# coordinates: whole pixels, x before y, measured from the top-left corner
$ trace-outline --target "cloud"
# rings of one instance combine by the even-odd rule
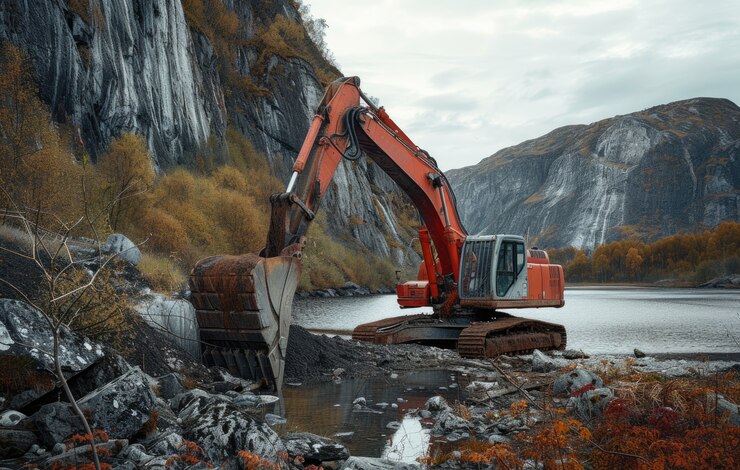
[[[633,0],[589,1],[542,0],[523,2],[512,0],[497,1],[383,0],[367,3],[311,0],[313,14],[328,20],[327,41],[346,75],[360,75],[364,91],[379,98],[393,118],[417,144],[434,154],[443,170],[473,164],[503,148],[539,136],[563,125],[587,123],[669,102],[699,96],[718,96],[740,102],[740,13],[735,0],[720,0],[709,4],[687,0],[639,2]]]

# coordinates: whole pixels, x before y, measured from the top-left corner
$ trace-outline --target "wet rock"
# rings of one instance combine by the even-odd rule
[[[0,428],[0,459],[20,457],[26,453],[32,446],[36,444],[38,440],[36,435],[32,431],[18,428]]]
[[[421,465],[414,463],[403,463],[394,461],[390,461],[378,458],[352,456],[348,458],[339,470],[421,470]]]
[[[51,452],[52,455],[59,455],[66,451],[66,446],[62,443],[61,442],[55,444],[52,449]]]
[[[279,437],[267,424],[258,422],[248,414],[244,413],[231,403],[226,397],[215,395],[210,396],[204,392],[200,393],[189,393],[180,399],[181,408],[178,415],[183,419],[182,427],[186,430],[183,435],[185,439],[194,441],[201,445],[209,458],[215,462],[220,462],[242,450],[253,452],[271,461],[278,461],[278,452],[285,451],[285,447]]]
[[[562,354],[563,358],[571,360],[584,359],[588,359],[590,356],[581,350],[575,351],[577,350],[565,350]]]
[[[457,415],[450,409],[444,409],[439,414],[432,429],[432,433],[435,435],[444,435],[457,430],[466,430],[471,427],[471,423],[465,419]]]
[[[135,367],[122,376],[78,400],[79,406],[83,409],[88,409],[93,411],[91,426],[95,428],[105,429],[112,438],[129,438],[136,434],[150,417],[155,404],[155,397],[149,385],[148,377],[143,374],[139,368]]]
[[[360,405],[358,406],[363,407],[367,406],[367,402],[365,398],[363,397],[359,397],[355,399],[352,401],[353,405]]]
[[[161,456],[171,455],[177,452],[184,441],[183,437],[179,434],[175,432],[167,432],[154,439],[148,446],[148,451],[153,454]]]
[[[260,405],[261,403],[260,397],[255,394],[251,392],[245,392],[232,399],[233,404],[238,407],[249,408],[254,408]]]
[[[31,420],[35,426],[42,444],[52,447],[57,443],[64,441],[68,437],[77,433],[83,432],[84,427],[82,421],[74,412],[69,404],[64,402],[55,402],[41,407],[38,412],[31,416]]]
[[[134,265],[138,265],[142,255],[140,249],[129,239],[125,236],[119,233],[114,233],[108,237],[102,247],[103,252],[107,254],[116,256],[117,258],[122,259]]]
[[[184,389],[177,374],[175,373],[170,373],[156,379],[159,395],[162,399],[168,400],[181,393],[185,390]]]
[[[288,433],[283,439],[286,448],[291,461],[298,456],[303,456],[305,460],[306,465],[313,464],[317,466],[324,462],[331,461],[339,461],[349,458],[349,452],[345,446],[335,441],[310,433]]]
[[[732,274],[732,275],[716,278],[709,281],[696,287],[703,288],[740,288],[740,274]]]
[[[431,412],[436,412],[450,409],[450,407],[445,399],[438,395],[428,399],[423,408]]]
[[[470,434],[468,432],[454,431],[453,432],[447,435],[446,437],[447,441],[452,442],[470,438]]]
[[[266,413],[264,417],[264,420],[268,425],[273,426],[277,424],[283,424],[287,423],[287,420],[283,417],[279,415],[270,413]]]
[[[390,429],[395,430],[399,429],[401,427],[401,423],[397,421],[392,421],[388,423],[387,422],[386,428]]]
[[[535,349],[532,354],[532,371],[537,372],[549,372],[567,366],[567,361],[551,358],[539,350]]]
[[[8,410],[0,414],[0,426],[9,427],[17,425],[22,419],[26,418],[26,415],[18,411],[14,410]]]
[[[644,352],[637,348],[636,349],[635,347],[633,352],[635,357],[638,358],[642,358],[646,357],[646,354]]]
[[[132,444],[124,449],[120,454],[120,457],[131,461],[137,464],[144,464],[152,460],[154,456],[147,453],[143,445],[139,444]]]
[[[588,421],[594,418],[602,415],[608,404],[614,397],[612,390],[608,388],[599,388],[590,390],[577,397],[571,397],[565,407],[572,412],[580,419],[584,421]]]
[[[587,370],[578,368],[561,375],[554,381],[553,386],[554,393],[562,395],[565,394],[569,394],[590,384],[595,388],[603,388],[603,381],[599,376]]]
[[[488,438],[488,442],[494,444],[507,444],[507,445],[512,443],[512,439],[509,438],[505,436],[498,434],[491,434]]]
[[[335,368],[332,373],[334,377],[340,377],[343,373],[344,375],[345,370],[344,368]]]

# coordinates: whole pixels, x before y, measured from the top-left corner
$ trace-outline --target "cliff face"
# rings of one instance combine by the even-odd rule
[[[255,35],[279,14],[298,25],[299,17],[291,1],[256,2],[229,0],[223,2],[239,19],[239,40],[229,45],[234,61],[230,64],[239,76],[248,78],[258,92],[235,92],[221,65],[224,56],[202,31],[189,22],[180,0],[100,0],[92,3],[57,0],[3,1],[0,5],[0,36],[26,51],[35,65],[42,99],[49,104],[55,118],[77,126],[88,151],[95,159],[121,132],[133,132],[145,136],[158,172],[180,165],[193,166],[198,153],[207,145],[217,148],[222,163],[230,160],[225,142],[227,124],[245,136],[266,155],[275,174],[286,181],[324,88],[311,64],[302,59],[265,53]],[[399,194],[396,186],[383,174],[367,169],[367,165],[343,162],[324,206],[337,233],[353,236],[376,254],[400,261],[404,250],[392,247],[405,244],[395,222],[394,208],[387,193]],[[349,223],[350,217],[366,222],[360,225]],[[70,7],[73,2],[84,7]]]
[[[448,172],[448,176],[457,195],[463,220],[470,232],[529,234],[531,241],[543,246],[559,247],[568,246],[590,249],[602,243],[629,237],[653,238],[712,227],[723,221],[740,220],[740,107],[725,99],[697,98],[656,107],[640,112],[608,119],[591,124],[559,128],[546,135],[500,151],[476,165]]]

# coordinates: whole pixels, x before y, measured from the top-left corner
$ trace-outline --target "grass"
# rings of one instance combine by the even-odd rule
[[[175,261],[169,257],[154,254],[144,253],[138,266],[139,270],[154,290],[162,292],[170,292],[179,290],[186,284],[186,276],[180,269]]]

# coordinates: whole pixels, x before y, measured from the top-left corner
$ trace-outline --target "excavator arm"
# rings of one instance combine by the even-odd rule
[[[430,301],[439,301],[449,292],[453,291],[459,277],[459,252],[467,234],[458,216],[454,195],[447,180],[432,157],[413,143],[407,135],[392,121],[383,108],[378,108],[362,94],[357,77],[340,78],[330,85],[313,119],[306,138],[293,167],[293,173],[285,193],[272,195],[273,212],[265,257],[276,256],[288,245],[298,243],[305,234],[342,158],[353,160],[360,158],[363,152],[388,174],[410,198],[424,223],[420,236],[426,272],[430,280]],[[435,256],[428,241],[430,236],[436,250]],[[436,257],[439,262],[440,272],[436,271]],[[367,105],[361,107],[361,100]]]

